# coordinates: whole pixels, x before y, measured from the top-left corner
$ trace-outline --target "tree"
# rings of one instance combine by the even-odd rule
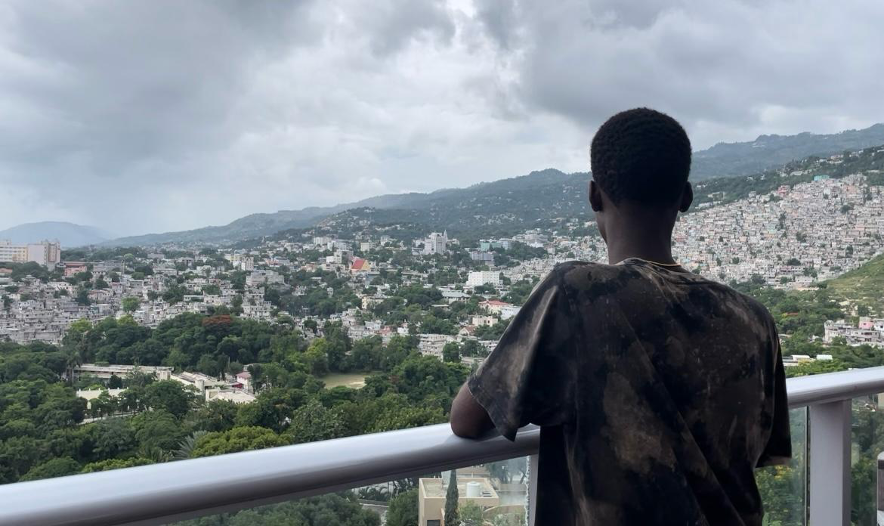
[[[235,427],[231,431],[209,433],[196,440],[196,445],[191,453],[191,458],[210,456],[287,445],[287,441],[269,429],[255,426]]]
[[[164,410],[178,418],[182,417],[189,411],[194,400],[195,396],[191,388],[187,388],[175,380],[163,380],[151,384],[146,387],[144,399],[147,406],[155,410]]]
[[[117,376],[112,374],[108,382],[108,387],[111,389],[117,389],[122,388],[123,384],[122,379]]]
[[[19,479],[21,481],[27,481],[58,477],[78,473],[80,470],[80,465],[73,459],[69,457],[54,458],[34,467]]]
[[[164,451],[171,451],[180,445],[184,432],[178,420],[171,414],[162,410],[143,412],[135,416],[131,420],[141,451],[156,449]]]
[[[451,470],[449,480],[444,509],[444,526],[460,526],[460,522],[459,518],[458,509],[459,494],[457,485],[456,470]]]
[[[460,346],[455,342],[447,342],[443,348],[442,353],[442,358],[444,362],[455,363],[460,363],[461,359],[460,350]]]
[[[197,441],[209,432],[202,430],[198,430],[187,436],[181,441],[174,453],[174,460],[180,460],[187,459],[191,457],[196,446]]]
[[[329,346],[327,341],[323,338],[316,338],[310,345],[307,350],[300,357],[314,376],[323,376],[329,373],[329,362],[327,352]]]
[[[338,438],[345,435],[345,426],[340,414],[336,409],[326,409],[317,399],[313,399],[293,412],[289,428],[286,434],[291,438],[291,443],[296,444]]]
[[[351,364],[353,369],[361,371],[370,371],[376,369],[380,366],[380,362],[383,351],[383,343],[380,336],[371,336],[371,337],[360,339],[354,343],[351,355]]]
[[[461,354],[464,356],[477,356],[482,357],[487,356],[488,353],[485,347],[478,342],[478,340],[470,339],[466,339],[461,349]]]
[[[95,439],[93,451],[97,458],[101,460],[124,456],[129,453],[136,447],[137,443],[134,431],[129,423],[126,419],[118,418],[113,418],[101,421],[94,425],[93,429],[97,436]]]
[[[140,300],[136,297],[131,296],[123,298],[122,303],[122,309],[127,313],[132,313],[136,311],[140,305]]]
[[[84,466],[81,473],[88,473],[106,471],[152,464],[153,462],[147,459],[139,457],[132,457],[134,458],[122,459],[116,458],[90,463]]]
[[[473,501],[467,501],[458,511],[460,519],[464,526],[482,526],[483,516],[483,511],[481,507]]]
[[[220,523],[212,522],[212,524],[224,524],[230,526],[280,526],[284,525],[299,526],[380,526],[380,517],[374,511],[363,509],[353,492],[344,492],[340,493],[323,495],[275,505],[259,507],[241,511]],[[200,525],[209,523],[199,522]]]
[[[417,524],[419,519],[418,498],[418,491],[415,487],[392,498],[390,502],[387,514],[386,526],[413,526]]]
[[[193,428],[210,432],[226,431],[234,427],[237,415],[237,406],[234,402],[227,400],[212,400],[199,408],[196,412],[193,412],[188,415],[188,420],[192,422]]]
[[[82,306],[88,306],[91,302],[89,298],[89,290],[81,286],[77,290],[76,299],[75,297],[77,303]]]

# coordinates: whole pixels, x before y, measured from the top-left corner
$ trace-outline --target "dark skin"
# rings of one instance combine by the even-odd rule
[[[608,248],[608,264],[615,264],[629,258],[639,258],[647,261],[666,264],[675,263],[671,252],[672,232],[679,212],[687,212],[693,200],[693,190],[690,183],[686,183],[679,199],[671,205],[650,206],[625,200],[616,205],[593,179],[589,186],[589,203],[594,212],[599,231]],[[485,409],[474,399],[465,382],[452,403],[450,423],[454,435],[466,438],[479,438],[495,428]]]

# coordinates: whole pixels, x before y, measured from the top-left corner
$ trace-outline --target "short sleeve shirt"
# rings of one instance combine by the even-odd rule
[[[559,265],[537,287],[508,328],[493,352],[469,380],[469,388],[503,436],[513,440],[519,427],[531,423],[542,426],[536,515],[539,526],[578,525],[761,525],[763,511],[753,469],[791,458],[785,379],[776,329],[769,312],[758,302],[725,286],[680,269],[670,269],[637,258],[615,265],[575,262]]]

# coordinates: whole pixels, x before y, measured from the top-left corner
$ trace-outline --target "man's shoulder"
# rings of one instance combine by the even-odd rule
[[[766,307],[758,300],[725,284],[717,284],[719,289],[726,292],[733,302],[737,302],[748,312],[755,316],[759,322],[771,327],[775,327],[775,320]]]
[[[582,261],[569,261],[556,265],[552,274],[561,280],[561,284],[570,291],[588,293],[593,296],[600,296],[614,294],[622,291],[630,285],[639,282],[644,277],[638,270],[628,265],[615,265]]]

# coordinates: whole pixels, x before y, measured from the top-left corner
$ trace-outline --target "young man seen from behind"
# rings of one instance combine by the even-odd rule
[[[519,427],[531,423],[541,426],[536,525],[637,525],[762,525],[763,507],[754,477],[754,468],[788,461],[791,451],[785,380],[776,328],[768,311],[755,300],[684,269],[671,256],[672,232],[679,212],[687,211],[694,197],[688,180],[691,158],[690,140],[678,122],[665,114],[643,108],[618,113],[601,127],[592,141],[589,201],[608,251],[609,265],[574,261],[558,265],[536,288],[487,360],[459,391],[451,411],[451,427],[458,436],[476,438],[493,428],[512,441]]]

